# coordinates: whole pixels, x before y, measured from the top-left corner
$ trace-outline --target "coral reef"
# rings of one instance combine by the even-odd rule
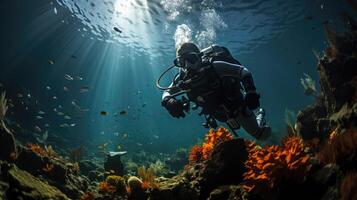
[[[122,196],[125,196],[126,194],[126,181],[123,177],[115,175],[111,175],[107,177],[105,181],[99,183],[99,191],[103,192],[104,193],[114,195],[114,194]]]
[[[247,143],[247,147],[249,150],[249,157],[245,164],[248,171],[244,174],[244,188],[249,192],[259,193],[263,194],[279,185],[284,180],[299,182],[303,181],[309,169],[310,164],[309,163],[310,157],[305,152],[305,147],[301,138],[294,136],[290,136],[282,141],[282,146],[273,145],[262,148],[257,148],[254,143]]]
[[[142,184],[141,184],[143,189],[156,188],[160,187],[159,186],[158,182],[156,180],[156,176],[154,170],[155,169],[149,168],[147,169],[143,166],[138,168],[138,175],[141,179],[142,180]]]
[[[212,129],[211,128],[207,134],[206,133],[204,144],[203,142],[202,146],[196,145],[192,147],[190,152],[189,155],[189,164],[192,164],[206,160],[210,157],[215,147],[220,143],[234,139],[233,138],[233,136],[226,128],[220,127],[216,130]]]
[[[357,161],[357,130],[353,129],[349,129],[342,133],[337,134],[328,142],[326,142],[321,151],[317,153],[317,157],[322,164],[328,164],[333,163],[337,164],[344,170],[351,170],[355,168]]]

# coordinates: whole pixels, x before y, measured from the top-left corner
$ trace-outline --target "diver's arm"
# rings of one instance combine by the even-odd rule
[[[170,98],[171,95],[176,93],[180,91],[180,89],[176,87],[172,88],[170,87],[173,87],[175,85],[174,82],[172,82],[169,87],[172,89],[165,90],[162,95],[162,100],[169,98]]]
[[[169,96],[171,95],[181,91],[181,89],[177,87],[174,87],[180,79],[182,75],[182,72],[179,73],[179,74],[175,76],[173,81],[172,82],[169,87],[170,89],[165,90],[163,93],[162,97],[162,101],[171,97]]]
[[[255,92],[256,88],[253,79],[251,72],[245,67],[241,65],[237,64],[234,64],[222,61],[214,61],[212,64],[214,68],[217,73],[221,78],[228,77],[232,77],[238,80],[241,82],[246,92]]]

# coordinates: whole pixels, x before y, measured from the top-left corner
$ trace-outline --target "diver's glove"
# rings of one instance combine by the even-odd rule
[[[245,103],[250,110],[253,110],[259,107],[260,105],[260,100],[259,102],[260,96],[255,90],[252,91],[248,91],[245,96]]]
[[[176,118],[185,117],[184,108],[183,102],[174,98],[164,98],[164,100],[162,102],[162,106],[164,106],[169,112],[172,116]]]

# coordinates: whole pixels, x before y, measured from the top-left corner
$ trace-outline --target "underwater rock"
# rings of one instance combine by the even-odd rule
[[[1,164],[1,169],[2,175],[5,177],[9,184],[9,189],[6,193],[7,199],[25,199],[32,200],[44,199],[58,200],[69,199],[68,197],[55,187],[51,186],[35,177],[29,173],[20,169],[14,165]]]
[[[213,190],[210,194],[207,200],[241,200],[246,199],[244,190],[239,186],[235,185],[223,185],[218,188]]]
[[[325,132],[320,132],[318,128],[317,129],[318,125],[320,119],[324,119],[327,115],[326,107],[325,107],[323,103],[323,99],[320,97],[321,98],[317,98],[315,103],[314,104],[309,106],[302,110],[297,114],[297,118],[296,122],[298,127],[297,130],[298,134],[302,136],[303,139],[322,138],[324,133]]]
[[[338,129],[348,129],[351,127],[356,127],[357,125],[357,103],[356,103],[352,106],[351,107],[346,104],[336,113],[331,116],[330,119],[339,125]]]
[[[153,189],[150,193],[150,198],[148,199],[159,200],[163,199],[178,200],[195,200],[199,199],[199,192],[193,183],[189,182],[185,177],[181,176],[176,176],[164,182],[160,182],[160,187],[158,188]]]
[[[6,191],[8,190],[9,186],[9,184],[5,182],[1,181],[0,182],[0,199],[6,199]]]
[[[204,198],[205,199],[213,189],[221,185],[230,185],[239,184],[242,180],[242,176],[246,169],[244,163],[248,157],[248,153],[246,149],[245,143],[243,139],[233,139],[235,140],[226,141],[219,144],[213,151],[211,157],[205,164],[204,168],[200,172],[199,176],[201,189],[200,199]]]
[[[15,163],[20,169],[25,170],[32,174],[33,175],[37,175],[41,172],[40,171],[45,164],[43,157],[42,157],[36,153],[28,149],[21,147],[21,150],[18,157],[17,158]]]
[[[16,146],[15,139],[12,133],[4,126],[1,126],[0,124],[0,160],[12,161],[16,158],[17,152]]]
[[[338,34],[333,31],[325,24],[325,31],[329,46],[325,52],[325,56],[319,60],[317,67],[321,89],[321,97],[317,97],[315,104],[306,108],[299,113],[297,117],[297,126],[301,135],[305,139],[311,139],[315,137],[322,138],[326,138],[328,132],[330,132],[337,126],[344,125],[333,116],[342,109],[345,104],[349,109],[353,108],[357,101],[357,72],[356,68],[357,64],[357,36],[355,29],[348,27],[349,31],[343,34]],[[346,119],[343,121],[352,122],[357,118],[350,115],[344,118]],[[348,21],[347,26],[357,23],[352,18],[348,17]]]
[[[313,174],[312,175],[313,180],[320,185],[327,186],[335,184],[337,177],[337,176],[340,171],[339,166],[335,164],[330,164],[326,165],[322,168]]]
[[[89,160],[83,160],[79,162],[79,164],[80,172],[85,175],[88,175],[90,171],[93,171],[97,169],[98,168],[100,167],[93,162]]]
[[[103,173],[100,172],[95,170],[93,170],[89,172],[88,175],[87,175],[90,181],[102,181],[104,180],[104,176]]]
[[[117,176],[118,175],[123,176],[124,174],[124,168],[123,164],[121,160],[121,154],[117,154],[113,156],[112,157],[109,153],[107,156],[106,162],[105,160],[104,167],[105,171],[108,171],[113,170]]]

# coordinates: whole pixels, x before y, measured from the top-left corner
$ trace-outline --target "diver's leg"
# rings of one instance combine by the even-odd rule
[[[243,108],[243,109],[240,113],[236,119],[241,126],[250,134],[254,137],[260,140],[264,140],[268,138],[271,134],[271,129],[270,127],[265,125],[265,121],[264,116],[265,115],[264,110],[259,110],[256,117],[253,111],[252,111],[247,108]]]

